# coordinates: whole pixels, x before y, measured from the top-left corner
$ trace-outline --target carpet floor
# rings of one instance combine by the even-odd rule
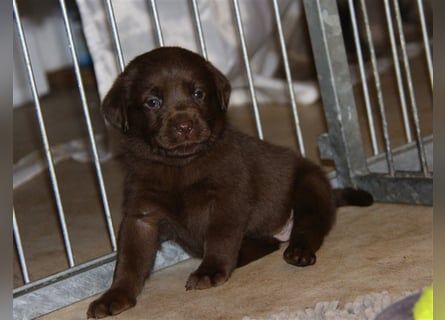
[[[344,308],[346,303],[355,301],[360,296],[383,292],[392,298],[420,289],[431,284],[433,259],[432,228],[433,208],[429,207],[392,204],[376,204],[367,208],[344,207],[340,209],[336,225],[318,253],[318,260],[315,265],[307,268],[299,268],[286,264],[281,258],[285,245],[278,251],[235,271],[227,283],[219,287],[206,290],[186,292],[184,287],[187,276],[199,265],[199,260],[191,259],[155,273],[147,282],[136,307],[112,319],[255,319],[275,319],[274,315],[296,314],[298,310],[313,309],[319,302],[336,301],[338,308]],[[93,297],[42,317],[40,319],[85,319],[86,310]]]

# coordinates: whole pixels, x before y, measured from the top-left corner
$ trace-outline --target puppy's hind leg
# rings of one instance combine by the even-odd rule
[[[321,168],[305,159],[301,159],[297,168],[295,180],[295,199],[293,208],[294,212],[294,225],[290,237],[289,244],[283,255],[286,262],[293,265],[300,266],[307,266],[316,263],[316,252],[322,244],[325,236],[327,235],[335,221],[335,215],[336,207],[335,198],[329,182]]]
[[[237,267],[241,267],[249,263],[259,259],[279,249],[280,247],[280,241],[272,237],[265,237],[257,238],[245,237],[242,242],[238,257]]]

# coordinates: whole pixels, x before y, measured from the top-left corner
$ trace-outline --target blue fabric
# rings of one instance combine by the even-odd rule
[[[382,311],[374,320],[413,320],[413,313],[412,311],[415,304],[420,296],[421,292],[419,292],[408,296],[394,303]]]

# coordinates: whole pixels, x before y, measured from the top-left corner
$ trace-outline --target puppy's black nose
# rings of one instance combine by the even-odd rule
[[[185,121],[178,122],[175,126],[176,133],[180,135],[186,136],[190,134],[192,132],[193,128],[193,121],[191,120],[183,120]]]

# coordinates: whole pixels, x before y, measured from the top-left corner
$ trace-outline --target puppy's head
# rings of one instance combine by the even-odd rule
[[[191,157],[208,148],[217,138],[224,129],[225,125],[225,112],[228,106],[231,88],[229,83],[225,76],[212,65],[197,54],[178,47],[162,47],[141,55],[131,61],[115,81],[112,87],[105,97],[102,104],[102,111],[106,119],[113,125],[119,128],[128,136],[144,142],[149,153],[157,156],[175,158]]]

